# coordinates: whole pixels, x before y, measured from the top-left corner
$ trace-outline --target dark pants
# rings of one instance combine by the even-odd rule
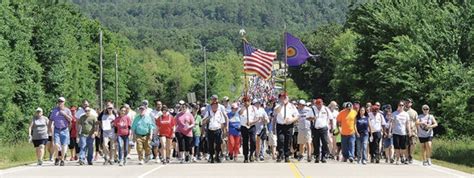
[[[314,150],[315,156],[316,154],[316,159],[319,159],[319,156],[321,156],[320,160],[324,160],[326,155],[329,153],[328,140],[329,140],[328,135],[328,128],[326,127],[318,129],[312,127],[312,142]],[[320,150],[322,150],[322,152],[320,155]]]
[[[219,130],[211,131],[213,130],[208,130],[208,144],[210,156],[210,159],[213,159],[213,157],[215,154],[217,159],[218,158],[220,154],[221,150],[222,137],[221,139],[222,132],[221,129],[217,129]]]
[[[289,125],[285,125],[277,124],[276,128],[277,132],[278,141],[277,142],[277,148],[279,153],[279,157],[281,158],[284,156],[285,158],[289,158],[290,154],[290,144],[291,132],[293,128],[293,124]]]
[[[379,145],[382,135],[381,132],[375,132],[373,133],[372,134],[372,142],[370,142],[370,150],[371,159],[379,160],[380,158],[379,159],[380,154]]]
[[[241,130],[243,145],[243,149],[244,159],[247,160],[248,160],[250,155],[251,157],[254,153],[256,149],[256,130],[255,126],[253,126],[249,128],[247,128],[243,126],[241,126]],[[249,149],[249,141],[250,143],[250,152]]]

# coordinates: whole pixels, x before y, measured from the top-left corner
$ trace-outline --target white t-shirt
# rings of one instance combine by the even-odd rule
[[[286,113],[286,118],[291,117],[295,117],[299,116],[298,110],[297,109],[293,104],[289,103],[287,103],[286,106],[287,107],[279,105],[275,108],[281,107],[280,112],[276,113],[276,119],[278,124],[287,124],[283,121],[285,121],[285,111]]]
[[[393,111],[393,117],[394,127],[392,128],[392,132],[393,134],[402,135],[407,135],[407,129],[406,125],[408,121],[409,123],[409,117],[408,113],[404,111],[400,112],[399,111],[395,111],[394,113]]]
[[[336,119],[339,113],[339,111],[335,109],[331,112],[332,116],[330,119],[331,121],[332,119],[332,123],[331,128],[334,129],[337,127],[337,119]]]
[[[102,126],[102,130],[104,131],[108,131],[112,130],[113,121],[115,120],[115,115],[111,114],[112,115],[104,114],[102,116],[102,120],[101,122]]]
[[[418,137],[425,138],[429,137],[433,137],[433,129],[422,128],[420,124],[418,127],[418,134],[417,132]],[[423,123],[427,125],[432,125],[433,123],[434,117],[430,114],[431,115],[426,115],[422,114],[418,116],[418,122]]]
[[[263,110],[265,109],[261,107],[257,109],[257,111],[256,115],[257,119],[260,118],[261,118],[263,119],[255,124],[256,126],[256,134],[260,134],[260,133],[263,129],[265,124],[264,123],[266,120],[268,123],[268,116],[265,110]]]
[[[374,112],[370,112],[368,115],[369,119],[369,124],[372,133],[375,132],[381,132],[384,125],[385,126],[386,124],[385,119],[383,115],[379,112],[376,112],[374,116]]]
[[[307,120],[307,118],[314,117],[315,117],[311,108],[306,106],[302,109],[298,110],[299,111],[298,128],[298,132],[303,133],[301,132],[309,131],[311,128],[311,121]]]
[[[209,124],[208,129],[211,130],[216,130],[220,129],[225,122],[225,112],[224,114],[221,110],[217,110],[215,114],[212,110],[208,113],[210,114],[209,119]]]
[[[240,109],[243,111],[240,117],[241,126],[243,126],[247,128],[249,128],[251,127],[247,125],[247,121],[250,122],[254,122],[256,118],[257,114],[257,108],[253,106],[249,106],[248,109],[248,119],[247,116],[247,110],[244,105],[244,107]]]
[[[332,114],[329,109],[325,106],[321,106],[321,110],[319,110],[316,106],[312,106],[312,110],[313,109],[315,113],[315,117],[316,119],[314,125],[315,128],[317,129],[321,129],[328,126],[329,120],[329,119],[333,117]]]
[[[155,109],[156,110],[151,111],[150,113],[150,117],[154,120],[155,120],[162,115],[162,111],[159,111]]]

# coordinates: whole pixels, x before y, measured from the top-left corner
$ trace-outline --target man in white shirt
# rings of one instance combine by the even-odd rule
[[[256,136],[257,134],[256,141],[256,159],[262,161],[264,160],[264,155],[262,151],[260,151],[265,149],[264,144],[267,135],[266,131],[267,132],[265,125],[270,122],[267,114],[265,110],[262,105],[262,101],[258,99],[254,99],[252,102],[256,108],[257,110],[257,114],[256,116],[258,121],[255,126],[256,126]]]
[[[298,131],[297,142],[299,145],[299,150],[298,161],[302,161],[304,152],[305,145],[306,146],[307,156],[307,161],[310,162],[312,161],[312,147],[311,126],[311,118],[315,118],[311,108],[304,105],[307,103],[303,100],[299,100],[297,108],[298,108],[299,115],[298,124]]]
[[[221,158],[220,158],[222,139],[221,140],[222,135],[222,131],[225,127],[226,120],[225,119],[227,114],[218,108],[218,103],[214,103],[210,105],[211,107],[211,111],[206,113],[203,120],[203,124],[208,124],[208,145],[210,156],[210,163],[214,163],[214,159],[217,163],[221,163]],[[214,157],[215,154],[215,159]]]
[[[257,110],[250,102],[250,98],[247,97],[249,96],[244,96],[243,100],[244,104],[244,105],[239,112],[239,113],[241,120],[241,132],[243,145],[244,163],[254,162],[253,157],[256,147],[256,129],[255,124],[259,121],[257,117]],[[250,151],[249,148],[249,141],[250,143]]]
[[[379,163],[380,161],[380,143],[382,136],[382,132],[383,126],[384,128],[386,124],[385,119],[383,115],[380,111],[380,104],[379,102],[375,102],[375,103],[370,111],[368,115],[369,119],[369,125],[372,139],[369,140],[371,140],[369,144],[370,146],[371,163],[375,163],[373,162]]]
[[[324,107],[323,100],[319,98],[315,100],[315,106],[312,106],[312,112],[314,112],[314,118],[309,119],[315,122],[312,128],[312,139],[314,150],[316,156],[315,161],[315,163],[319,163],[320,159],[322,163],[326,163],[326,155],[329,154],[328,137],[328,126],[330,118],[332,118],[332,112],[325,105]],[[320,155],[320,150],[322,150],[322,152]]]
[[[297,121],[299,113],[298,112],[295,105],[288,102],[288,96],[285,92],[280,94],[279,95],[279,105],[275,109],[276,123],[277,123],[276,127],[278,138],[277,148],[279,153],[277,160],[277,162],[281,162],[284,156],[285,162],[290,162],[289,158],[290,154],[290,146],[291,132],[293,127],[293,123]]]
[[[160,160],[158,155],[159,142],[158,129],[159,128],[155,127],[153,133],[154,133],[153,136],[151,146],[152,144],[152,149],[153,159],[155,159],[155,162],[158,163],[162,160],[161,159]],[[155,100],[155,109],[153,109],[150,113],[150,118],[154,121],[159,118],[162,114],[162,102],[159,100]]]

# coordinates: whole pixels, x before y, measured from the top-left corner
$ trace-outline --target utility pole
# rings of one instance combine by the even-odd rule
[[[103,109],[103,47],[102,40],[103,34],[101,29],[99,35],[100,51],[100,90],[100,107],[99,107],[102,111]]]
[[[207,61],[206,50],[206,46],[201,47],[203,48],[205,68],[205,78],[204,76],[205,83],[204,85],[205,89],[205,93],[204,91],[205,97],[205,103],[207,103]]]
[[[119,104],[118,103],[118,53],[116,50],[115,55],[115,103]]]

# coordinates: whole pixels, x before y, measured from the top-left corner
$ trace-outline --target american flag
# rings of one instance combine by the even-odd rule
[[[268,52],[258,49],[254,48],[249,44],[246,42],[244,42],[244,69],[245,73],[251,74],[255,74],[263,78],[263,79],[267,79],[271,78],[273,61],[276,57],[276,52]]]

